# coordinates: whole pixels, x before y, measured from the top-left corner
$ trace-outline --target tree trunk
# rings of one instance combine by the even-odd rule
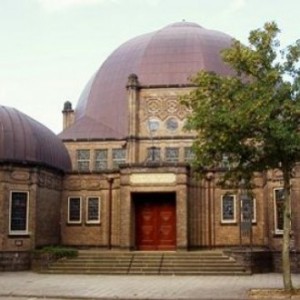
[[[290,245],[291,223],[291,206],[290,183],[290,175],[289,171],[283,171],[284,183],[284,200],[283,223],[283,230],[282,253],[282,265],[283,277],[284,289],[289,291],[293,289],[292,281],[291,277],[291,273],[290,250]]]

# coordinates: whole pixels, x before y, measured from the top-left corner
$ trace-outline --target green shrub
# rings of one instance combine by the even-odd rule
[[[78,251],[77,249],[59,246],[46,246],[41,249],[33,251],[35,252],[33,253],[39,256],[41,255],[43,256],[44,255],[52,257],[53,259],[68,258],[72,258],[77,256],[78,255]]]

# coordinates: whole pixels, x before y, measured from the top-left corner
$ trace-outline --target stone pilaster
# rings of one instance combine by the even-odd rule
[[[139,85],[138,78],[136,74],[131,74],[128,78],[127,88],[128,94],[128,119],[129,117],[128,124],[128,142],[127,146],[128,152],[128,163],[133,163],[137,162],[137,143],[136,143],[138,132],[138,121],[139,99]]]

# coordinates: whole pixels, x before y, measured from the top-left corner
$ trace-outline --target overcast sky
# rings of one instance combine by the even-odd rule
[[[81,92],[89,79],[111,52],[127,40],[141,34],[157,30],[172,23],[184,20],[197,23],[203,27],[222,31],[246,43],[250,30],[262,27],[266,21],[276,21],[282,32],[280,36],[283,45],[290,44],[300,38],[300,0],[294,0],[110,0],[0,0],[0,105],[15,107],[48,127],[56,133],[62,131],[62,116],[61,112],[65,101],[71,101],[75,107]]]

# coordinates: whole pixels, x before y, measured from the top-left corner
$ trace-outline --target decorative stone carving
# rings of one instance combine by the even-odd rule
[[[15,179],[13,180],[22,181],[26,181],[30,179],[30,175],[29,172],[19,171],[15,171],[11,173],[11,178]]]
[[[143,107],[142,118],[144,120],[150,117],[155,117],[161,120],[165,120],[169,116],[177,117],[178,119],[183,120],[189,114],[190,110],[186,107],[180,104],[177,96],[171,95],[173,96],[150,97],[146,98],[144,102],[145,103]]]
[[[153,116],[158,115],[161,109],[162,103],[161,104],[161,99],[148,99],[150,100],[146,100],[146,109],[147,113]]]
[[[178,108],[178,104],[176,99],[168,99],[166,103],[167,109],[167,111],[171,114],[175,114],[177,112]]]
[[[61,189],[61,180],[55,176],[48,174],[44,173],[40,173],[38,176],[38,180],[37,183],[40,187],[44,187],[46,188],[58,190]]]

